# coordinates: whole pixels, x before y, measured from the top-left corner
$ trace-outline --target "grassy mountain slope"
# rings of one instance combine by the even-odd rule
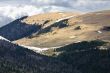
[[[97,40],[97,39],[109,41],[110,39],[109,34],[110,36],[110,26],[109,22],[110,20],[110,16],[109,18],[110,14],[109,11],[101,11],[97,12],[93,12],[81,15],[76,16],[71,18],[65,19],[67,20],[62,20],[59,22],[52,24],[58,26],[52,26],[48,27],[43,31],[47,31],[49,32],[44,32],[41,30],[43,32],[39,32],[42,34],[34,34],[26,38],[20,39],[16,41],[15,42],[19,44],[22,44],[30,46],[41,47],[53,47],[64,46],[65,44],[69,44],[75,42],[84,41],[93,40]],[[61,28],[57,25],[64,25],[66,25],[62,28]]]
[[[110,73],[110,45],[110,31],[110,23],[109,25],[110,17],[110,12],[109,10],[107,11],[103,11],[93,12],[81,15],[73,13],[64,13],[60,12],[56,13],[50,13],[37,15],[29,17],[24,17],[13,22],[1,28],[0,29],[0,35],[1,35],[7,38],[15,43],[22,45],[40,47],[57,47],[54,49],[50,49],[42,52],[40,53],[44,55],[41,55],[25,48],[19,46],[10,42],[4,40],[0,40],[0,73],[13,73],[11,72],[20,73],[70,73]],[[46,55],[48,56],[43,56]]]
[[[26,37],[32,35],[34,33],[38,33],[38,31],[43,29],[47,27],[52,25],[53,22],[61,18],[73,15],[73,14],[76,15],[73,13],[63,13],[65,14],[58,12],[60,13],[53,13],[41,14],[29,17],[26,16],[16,20],[8,24],[7,25],[0,28],[0,35],[1,35],[6,38],[12,41],[20,39],[24,37]]]
[[[15,42],[16,43],[29,46],[40,47],[54,47],[63,46],[67,44],[69,44],[75,42],[84,41],[93,40],[97,40],[97,39],[109,41],[110,39],[109,34],[110,36],[110,25],[109,23],[110,19],[109,15],[110,16],[109,9],[108,11],[106,10],[107,11],[102,11],[86,13],[87,14],[70,13],[59,12],[53,13],[49,13],[36,15],[24,18],[19,19],[1,28],[0,29],[0,35],[1,35],[6,38],[10,40]]]

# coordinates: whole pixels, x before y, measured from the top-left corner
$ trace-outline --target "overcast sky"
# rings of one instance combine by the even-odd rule
[[[110,1],[108,0],[0,0],[0,26],[4,25],[18,18],[26,15],[30,16],[36,14],[48,12],[61,11],[76,11],[87,12],[101,10],[110,9]]]

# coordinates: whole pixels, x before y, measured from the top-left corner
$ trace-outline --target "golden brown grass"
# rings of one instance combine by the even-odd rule
[[[31,38],[25,38],[15,41],[16,43],[25,45],[41,47],[53,47],[60,46],[74,42],[77,42],[87,40],[93,40],[97,39],[106,40],[110,40],[109,36],[110,34],[110,32],[106,31],[101,31],[101,29],[102,28],[105,26],[110,26],[110,13],[105,11],[106,12],[99,12],[89,13],[81,15],[73,13],[58,13],[60,12],[55,13],[51,13],[43,14],[32,16],[24,20],[25,23],[30,24],[38,23],[40,24],[44,23],[42,22],[46,20],[50,20],[52,21],[45,25],[48,25],[57,20],[61,18],[68,17],[68,16],[72,16],[72,15],[76,17],[74,17],[69,19],[68,22],[69,26],[61,29],[57,28],[56,29],[55,27],[53,31],[42,34],[41,34],[38,36]],[[80,29],[76,30],[75,29],[76,27],[80,27]],[[100,31],[102,32],[100,34],[99,31]]]

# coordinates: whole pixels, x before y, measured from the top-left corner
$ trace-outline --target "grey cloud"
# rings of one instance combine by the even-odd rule
[[[110,9],[110,1],[108,0],[0,0],[0,15],[3,15],[1,16],[0,17],[0,25],[6,24],[11,21],[15,19],[13,18],[18,18],[23,16],[26,15],[31,15],[39,13],[47,12],[56,10],[61,11],[84,11],[86,12],[99,10],[106,9]],[[9,13],[7,10],[8,7]],[[7,9],[6,7],[7,5]],[[3,8],[4,7],[6,8]]]
[[[0,27],[5,25],[11,22],[12,21],[14,20],[10,18],[5,16],[0,16]]]
[[[16,4],[20,5],[18,4],[22,5],[26,4],[24,5],[33,5],[37,7],[50,6],[58,6],[63,7],[70,8],[74,9],[73,8],[77,10],[86,11],[90,11],[103,8],[109,8],[110,6],[110,1],[108,0],[1,0],[2,3],[6,3],[10,4],[10,3],[14,5],[18,5]]]

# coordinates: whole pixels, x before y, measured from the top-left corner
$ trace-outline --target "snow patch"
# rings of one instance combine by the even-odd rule
[[[101,34],[103,32],[101,31],[96,31]]]
[[[0,35],[0,40],[4,40],[10,42],[9,40],[1,36]]]
[[[78,36],[70,36],[69,38],[73,39],[77,37]]]
[[[108,50],[108,48],[101,46],[103,47],[98,48],[101,50]]]
[[[21,46],[28,49],[32,50],[38,53],[39,53],[46,50],[51,49],[49,48],[41,48],[28,46],[20,45]]]
[[[68,17],[67,17],[59,19],[56,21],[54,22],[58,22],[57,23],[63,20],[69,19],[75,16],[70,16]]]

